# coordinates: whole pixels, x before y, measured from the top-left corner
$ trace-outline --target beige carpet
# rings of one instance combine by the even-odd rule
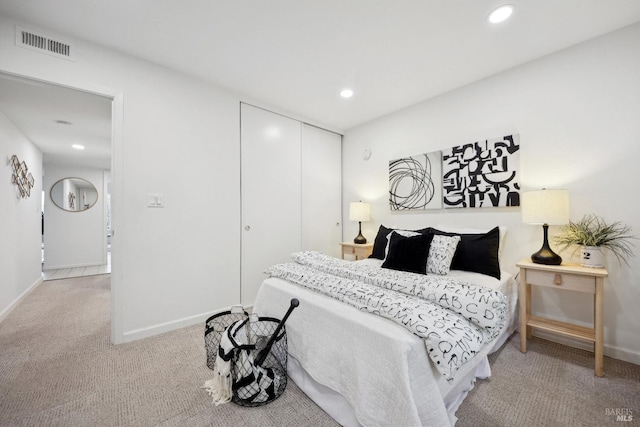
[[[25,299],[0,325],[0,426],[275,426],[334,426],[338,425],[315,405],[290,381],[284,394],[274,402],[259,408],[243,408],[231,403],[215,407],[204,390],[198,387],[213,375],[206,365],[202,326],[196,326],[119,346],[110,345],[109,304],[109,275],[104,275],[44,282]]]
[[[338,425],[312,402],[290,381],[285,392],[278,400],[259,408],[243,408],[231,403],[215,407],[200,386],[212,374],[206,366],[202,324],[120,346],[110,345],[109,306],[109,275],[50,281],[40,284],[0,325],[0,426],[279,426],[334,426]],[[517,334],[500,351],[491,356],[493,375],[489,380],[479,381],[458,412],[458,426],[589,426],[616,425],[615,416],[608,415],[611,409],[632,410],[634,421],[617,425],[640,425],[640,366],[605,358],[605,378],[593,376],[593,354],[537,339],[532,340],[527,355],[517,351]]]
[[[528,351],[524,354],[519,351],[520,337],[516,333],[499,351],[489,356],[492,372],[490,379],[478,381],[456,414],[460,420],[455,427],[540,426],[552,427],[559,426],[640,426],[640,366],[606,357],[604,361],[605,377],[594,376],[594,360],[593,353],[544,340],[535,337],[528,342]],[[614,414],[617,409],[619,414],[632,412],[632,421],[618,422]]]

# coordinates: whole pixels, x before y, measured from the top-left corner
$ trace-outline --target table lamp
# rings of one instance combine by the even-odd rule
[[[567,190],[557,190],[543,189],[541,190],[525,192],[522,195],[521,205],[522,213],[522,222],[529,224],[538,224],[543,226],[543,244],[540,250],[531,255],[532,262],[540,264],[551,265],[560,265],[563,259],[551,250],[548,241],[548,225],[561,225],[569,223],[569,198]]]
[[[358,221],[359,225],[359,233],[354,240],[354,243],[359,244],[363,244],[367,243],[367,239],[362,235],[361,228],[361,221],[370,221],[370,207],[369,203],[361,202],[350,202],[350,206],[349,217],[350,221]]]

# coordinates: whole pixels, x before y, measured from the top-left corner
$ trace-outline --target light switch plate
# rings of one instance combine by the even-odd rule
[[[164,207],[164,196],[163,194],[155,193],[149,193],[148,196],[148,207]]]

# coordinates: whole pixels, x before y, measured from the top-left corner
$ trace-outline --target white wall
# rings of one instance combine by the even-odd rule
[[[522,190],[546,188],[567,188],[570,192],[571,219],[577,220],[584,214],[595,213],[611,221],[619,220],[630,225],[636,234],[640,236],[640,200],[637,185],[640,180],[640,48],[640,23],[546,57],[416,105],[346,132],[343,147],[344,217],[348,216],[348,202],[360,200],[372,202],[372,221],[363,224],[363,234],[373,240],[379,224],[417,228],[441,223],[479,227],[505,225],[509,228],[502,267],[515,274],[515,263],[539,249],[542,241],[542,228],[521,224],[520,208],[493,208],[423,211],[391,213],[388,206],[388,160],[514,133],[520,133]],[[606,262],[610,275],[605,284],[605,354],[640,363],[640,313],[636,307],[640,297],[640,240],[631,267],[620,265],[610,256]],[[561,320],[577,320],[579,324],[590,325],[593,318],[592,300],[589,296],[552,290],[534,292],[534,311]],[[346,224],[344,240],[357,235],[357,224]],[[364,161],[361,154],[367,147],[372,153],[370,161]],[[550,227],[550,236],[558,232],[558,227]],[[564,258],[568,261],[572,253],[564,253]]]
[[[4,318],[27,293],[41,282],[41,212],[42,190],[42,154],[13,124],[0,110],[0,321]],[[12,169],[6,160],[16,154],[20,162],[24,161],[34,179],[34,185],[28,198],[18,198],[16,185],[11,182]]]
[[[45,193],[45,228],[44,239],[45,249],[44,270],[106,264],[106,221],[104,217],[105,211],[105,198],[103,193],[104,183],[104,171],[99,169],[64,166],[45,164],[44,169],[43,186]],[[91,183],[98,191],[98,197],[96,203],[90,209],[70,212],[57,207],[51,200],[50,191],[53,185],[60,180],[69,177],[77,177],[82,178]],[[79,194],[76,200],[76,207],[81,205],[81,200]],[[62,200],[66,202],[68,192],[63,192]]]
[[[157,66],[70,38],[76,53],[75,63],[14,46],[14,22],[0,17],[0,70],[102,94],[114,94],[122,100],[114,121],[123,123],[114,132],[117,144],[114,157],[112,203],[113,220],[112,291],[116,342],[130,340],[201,321],[213,311],[239,302],[240,225],[239,220],[239,97],[224,90]],[[147,208],[147,193],[164,193],[165,208]],[[8,286],[17,286],[11,277]],[[57,33],[40,28],[52,36]],[[20,22],[28,28],[40,29]]]

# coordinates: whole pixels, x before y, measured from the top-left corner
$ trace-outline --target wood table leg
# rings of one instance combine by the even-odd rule
[[[520,300],[520,352],[527,353],[527,340],[529,332],[527,325],[528,312],[530,312],[530,302],[527,294],[528,292],[526,281],[526,270],[521,267],[520,271],[519,296]]]
[[[532,287],[530,284],[526,284],[526,311],[527,318],[528,320],[531,316],[532,298]],[[531,339],[532,337],[532,327],[527,325],[526,332],[527,339]]]
[[[603,357],[603,312],[604,286],[604,280],[601,276],[596,279],[596,292],[594,298],[594,317],[595,339],[594,347],[595,359],[595,375],[600,377],[604,376]]]

